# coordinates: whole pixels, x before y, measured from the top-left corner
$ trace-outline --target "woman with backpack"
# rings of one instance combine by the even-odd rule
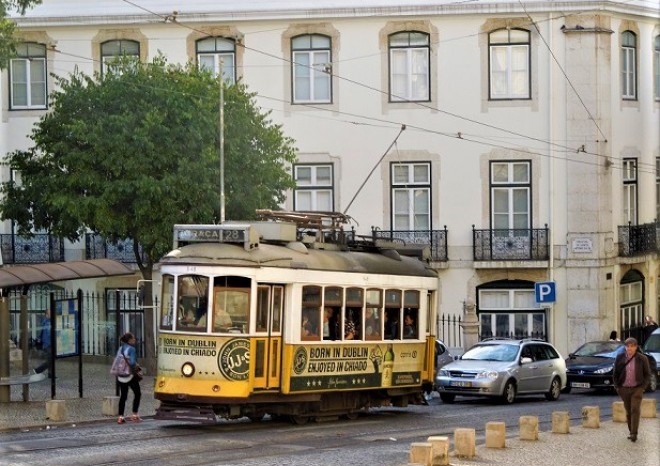
[[[120,339],[120,345],[113,369],[122,362],[122,358],[126,363],[127,368],[116,374],[120,389],[119,410],[118,424],[122,424],[128,421],[140,422],[142,419],[139,417],[138,412],[141,398],[140,377],[136,374],[138,367],[135,345],[136,339],[133,333],[127,332]],[[129,387],[133,392],[134,397],[132,407],[132,415],[126,419],[124,416],[125,405],[127,400]]]

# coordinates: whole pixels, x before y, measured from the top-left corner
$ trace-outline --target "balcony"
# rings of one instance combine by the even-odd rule
[[[628,257],[657,252],[660,250],[660,222],[656,221],[655,222],[638,225],[633,225],[630,223],[627,225],[618,227],[619,256],[624,257]]]
[[[549,261],[549,231],[548,227],[537,229],[487,229],[481,230],[475,229],[473,224],[473,253],[474,261]]]
[[[424,249],[428,248],[431,256],[427,258],[432,262],[444,262],[448,261],[447,235],[447,227],[442,230],[382,230],[372,227],[372,234],[374,242],[381,240],[390,241],[394,243],[397,250],[404,255],[418,255],[422,258]]]
[[[133,240],[129,239],[112,242],[97,234],[89,233],[85,235],[85,247],[86,259],[111,259],[125,263],[135,264],[137,262],[133,250]],[[140,247],[140,251],[143,261],[147,259]]]
[[[64,262],[64,247],[63,240],[48,234],[35,234],[30,237],[24,237],[13,234],[0,234],[0,247],[3,264],[27,264]]]

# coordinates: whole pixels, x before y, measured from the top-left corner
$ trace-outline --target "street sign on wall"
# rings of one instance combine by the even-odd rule
[[[541,282],[535,283],[535,298],[537,303],[541,304],[545,304],[554,303],[556,300],[556,285],[554,281],[549,281],[547,282]]]

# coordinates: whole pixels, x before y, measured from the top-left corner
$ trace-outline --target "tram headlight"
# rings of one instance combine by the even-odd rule
[[[181,369],[182,374],[186,377],[190,377],[194,375],[195,371],[195,368],[193,364],[189,362],[185,362],[187,363],[184,363]]]

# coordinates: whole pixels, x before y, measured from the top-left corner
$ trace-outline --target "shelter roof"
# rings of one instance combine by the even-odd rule
[[[95,260],[73,261],[56,263],[36,264],[13,266],[5,266],[0,268],[0,288],[20,287],[35,284],[75,279],[97,278],[102,277],[133,274],[134,270],[122,263],[111,259],[93,259]]]

